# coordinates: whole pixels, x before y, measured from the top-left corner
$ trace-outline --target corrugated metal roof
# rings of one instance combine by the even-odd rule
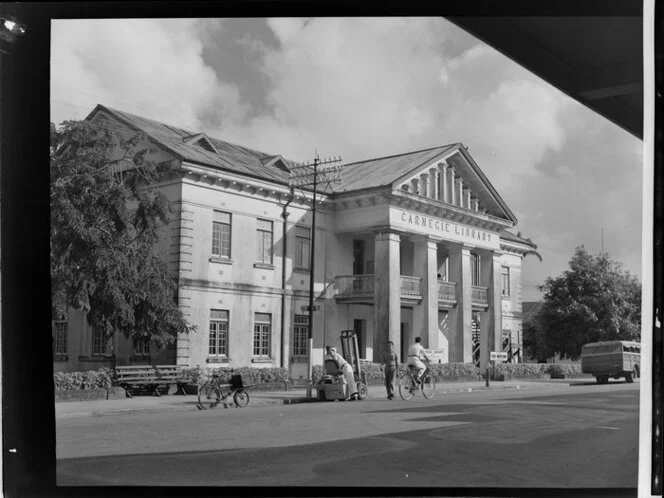
[[[269,154],[236,145],[207,136],[219,153],[215,153],[195,144],[187,145],[184,140],[198,134],[184,129],[162,123],[126,112],[98,105],[91,115],[97,110],[101,110],[145,133],[155,141],[180,157],[184,160],[204,165],[275,181],[288,184],[288,173],[277,167],[271,166],[266,167],[263,163],[266,158],[271,158],[275,154]]]
[[[451,149],[458,144],[452,144],[423,150],[346,164],[343,171],[341,183],[334,187],[335,192],[346,192],[368,188],[385,186],[389,185],[408,172],[424,165],[438,156]]]
[[[537,245],[533,243],[530,239],[526,239],[518,235],[516,235],[506,230],[501,230],[500,235],[501,239],[515,242],[530,246],[537,249]]]

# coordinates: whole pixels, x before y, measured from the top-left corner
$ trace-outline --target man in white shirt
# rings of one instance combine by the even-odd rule
[[[326,346],[326,353],[324,359],[332,359],[336,361],[339,368],[343,375],[344,382],[347,386],[346,391],[347,395],[347,399],[354,400],[358,398],[357,386],[355,382],[352,367],[341,355],[336,352],[336,349],[330,346]]]
[[[426,362],[430,362],[430,360],[424,351],[424,348],[421,344],[421,338],[416,336],[414,344],[410,345],[408,350],[408,354],[407,365],[414,367],[414,376],[418,383],[419,383],[422,374],[426,368],[425,364],[421,360],[422,357],[428,361]]]

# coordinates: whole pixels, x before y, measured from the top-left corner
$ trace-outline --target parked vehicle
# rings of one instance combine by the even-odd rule
[[[582,372],[594,375],[598,384],[607,384],[610,377],[616,379],[624,377],[627,383],[632,383],[640,374],[640,343],[629,341],[608,341],[604,342],[590,343],[582,346],[581,364]]]

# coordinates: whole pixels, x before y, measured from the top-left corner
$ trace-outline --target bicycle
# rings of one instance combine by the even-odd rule
[[[427,366],[422,374],[420,383],[417,382],[414,376],[414,367],[410,365],[407,365],[407,369],[403,375],[399,378],[399,391],[400,397],[404,400],[410,400],[417,391],[421,390],[423,395],[426,399],[430,399],[434,396],[435,390],[435,379],[432,371]]]
[[[246,407],[249,402],[249,394],[244,390],[252,385],[244,385],[240,375],[232,375],[230,383],[221,383],[220,374],[215,372],[210,379],[198,388],[198,408],[204,410],[215,408],[219,403],[224,402],[224,406],[227,407],[226,399],[232,395],[233,401],[237,407]]]

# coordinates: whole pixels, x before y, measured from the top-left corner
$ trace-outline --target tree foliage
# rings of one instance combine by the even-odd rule
[[[149,159],[151,150],[140,145],[146,140],[140,133],[127,139],[108,129],[86,121],[66,121],[58,128],[51,124],[50,175],[52,314],[54,318],[64,317],[71,308],[86,311],[88,322],[110,336],[116,331],[127,337],[147,337],[160,348],[173,343],[178,333],[190,330],[175,302],[177,283],[176,276],[169,270],[165,255],[158,247],[170,216],[170,206],[165,196],[153,187],[158,174],[163,173],[163,168]]]
[[[637,278],[624,270],[620,264],[610,259],[606,253],[591,255],[581,246],[576,248],[575,253],[569,263],[569,269],[557,278],[548,278],[538,289],[544,293],[544,304],[532,324],[534,337],[538,342],[538,355],[548,357],[556,353],[571,359],[579,358],[582,345],[591,342],[617,340],[640,340],[641,286]]]

